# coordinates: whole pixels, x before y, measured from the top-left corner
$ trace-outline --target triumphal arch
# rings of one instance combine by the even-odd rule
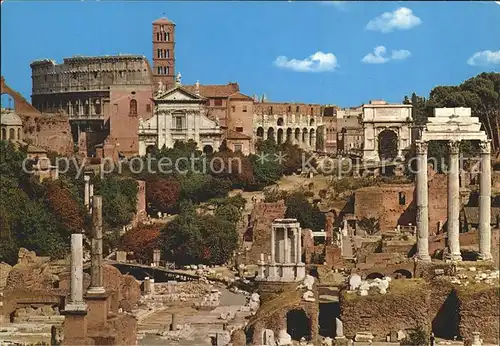
[[[460,188],[459,173],[460,141],[479,141],[481,152],[480,190],[479,205],[480,214],[479,219],[479,259],[484,260],[491,260],[491,229],[490,225],[491,203],[491,140],[487,140],[487,135],[481,128],[481,123],[477,117],[471,117],[471,108],[435,108],[433,117],[429,117],[426,125],[422,132],[420,140],[416,141],[417,167],[416,183],[417,219],[417,258],[423,261],[430,261],[429,250],[429,238],[428,184],[427,167],[428,157],[427,153],[429,141],[447,141],[449,148],[449,157],[447,177],[448,182],[447,199],[448,204],[447,221],[448,241],[446,259],[453,261],[461,261],[461,257],[459,237]]]
[[[363,145],[363,161],[374,161],[376,162],[389,160],[393,160],[397,158],[402,159],[405,151],[410,149],[411,143],[412,108],[412,104],[390,104],[383,100],[373,100],[368,104],[364,104],[362,118],[364,142]],[[380,149],[387,149],[391,147],[395,150],[383,150],[385,155],[380,155]]]

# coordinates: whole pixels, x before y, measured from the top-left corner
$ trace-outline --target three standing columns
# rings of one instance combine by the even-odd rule
[[[448,231],[448,249],[447,260],[456,261],[461,261],[460,244],[459,238],[460,234],[460,225],[459,221],[460,205],[459,157],[459,151],[460,141],[449,141],[449,159],[448,182],[447,196],[448,208],[447,217]],[[430,261],[428,240],[429,234],[428,186],[427,169],[427,143],[423,141],[416,141],[417,166],[416,193],[417,211],[417,259],[424,261]],[[491,140],[481,141],[481,164],[479,210],[479,259],[484,260],[492,260],[491,249],[491,163],[490,159],[491,151]]]
[[[490,140],[480,142],[481,156],[480,190],[479,203],[479,260],[492,260],[491,249],[491,170],[491,140]]]

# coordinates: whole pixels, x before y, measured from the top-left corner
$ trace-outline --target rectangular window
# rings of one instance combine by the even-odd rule
[[[231,106],[231,111],[233,112],[237,111],[236,110],[235,106]]]
[[[244,112],[247,112],[247,107],[245,104],[242,108],[243,113]]]
[[[173,119],[175,119],[175,128],[179,130],[182,130],[184,128],[183,124],[183,120],[184,120],[182,116],[177,116]]]
[[[214,106],[222,106],[222,99],[215,99],[214,102]]]
[[[296,106],[296,113],[299,113],[299,106]]]
[[[147,113],[151,112],[151,105],[150,104],[146,104],[146,112],[149,112]]]
[[[238,132],[243,132],[243,127],[235,127],[235,131]]]
[[[166,51],[166,57],[169,58],[170,56],[170,51],[168,48]]]
[[[234,144],[234,151],[237,152],[241,152],[242,150],[242,144]]]

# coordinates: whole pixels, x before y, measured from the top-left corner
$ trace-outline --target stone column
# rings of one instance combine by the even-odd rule
[[[479,259],[484,260],[492,260],[491,249],[491,170],[491,160],[490,156],[491,152],[491,140],[480,142],[481,152],[481,169],[480,180],[479,213]]]
[[[298,262],[296,263],[302,263],[302,242],[301,235],[302,237],[300,225],[297,226],[298,238],[297,245],[298,251],[297,249],[298,257]]]
[[[417,211],[416,221],[417,225],[417,257],[419,260],[428,262],[432,260],[429,255],[428,245],[429,241],[428,237],[429,233],[428,228],[428,187],[427,164],[427,155],[428,143],[423,141],[416,141],[417,167],[416,187],[417,191],[416,195]]]
[[[91,243],[92,247],[91,256],[91,284],[88,290],[88,293],[103,293],[105,292],[103,280],[103,274],[102,267],[103,255],[102,232],[102,196],[93,196],[92,219],[92,238]]]
[[[289,263],[290,251],[288,240],[288,230],[286,226],[284,228],[284,258],[283,263]]]
[[[89,184],[90,180],[90,176],[86,175],[84,175],[84,180],[85,184],[84,189],[84,204],[87,209],[89,208],[90,202],[90,189]]]
[[[459,151],[460,141],[449,141],[449,158],[448,181],[448,211],[447,215],[448,219],[448,254],[447,259],[453,261],[461,261],[460,245],[459,240],[459,222],[460,200],[459,173]]]
[[[87,307],[83,299],[83,235],[79,233],[71,235],[71,266],[70,273],[71,277],[70,286],[70,298],[65,307],[65,311],[86,311]]]
[[[276,262],[275,257],[275,229],[276,228],[272,227],[271,232],[271,263],[275,263]]]

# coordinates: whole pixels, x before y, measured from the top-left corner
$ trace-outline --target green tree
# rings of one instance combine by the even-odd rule
[[[308,200],[305,194],[301,192],[294,192],[285,196],[286,214],[286,218],[293,218],[297,219],[300,224],[302,228],[309,228],[314,231],[318,231],[324,228],[325,222],[325,215],[321,212],[317,206],[313,206]]]
[[[120,177],[113,175],[108,175],[103,179],[98,179],[95,188],[95,195],[101,195],[103,200],[103,220],[111,228],[124,226],[131,222],[137,210],[137,197],[138,185],[136,180],[128,178],[122,179]]]

